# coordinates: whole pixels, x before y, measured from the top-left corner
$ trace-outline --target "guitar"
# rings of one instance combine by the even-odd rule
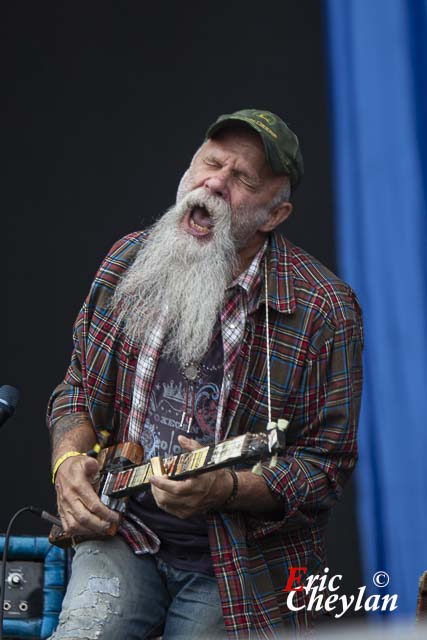
[[[102,502],[108,507],[122,514],[125,512],[129,496],[148,489],[150,485],[150,478],[155,475],[167,475],[170,479],[182,480],[193,475],[211,471],[220,468],[245,463],[255,464],[283,451],[285,444],[285,432],[289,421],[279,419],[278,423],[272,422],[268,423],[266,433],[248,433],[188,452],[164,458],[154,457],[148,462],[142,463],[144,454],[143,447],[135,443],[125,442],[102,449],[97,456],[99,471],[94,481],[94,486]],[[49,541],[57,546],[65,547],[88,538],[77,536],[73,539],[54,524],[49,536]],[[114,536],[119,525],[115,524],[107,531],[107,536]]]

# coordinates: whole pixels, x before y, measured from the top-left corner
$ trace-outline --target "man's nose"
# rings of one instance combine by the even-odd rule
[[[222,198],[228,202],[229,197],[228,192],[228,186],[227,175],[224,173],[219,173],[206,179],[204,183],[204,187],[209,190],[211,194]]]

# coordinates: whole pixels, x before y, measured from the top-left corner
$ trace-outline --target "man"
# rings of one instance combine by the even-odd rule
[[[362,331],[360,310],[352,290],[322,265],[273,230],[292,213],[289,197],[302,178],[303,166],[297,137],[280,118],[267,111],[248,109],[217,119],[179,185],[176,204],[149,231],[133,233],[117,243],[103,261],[75,325],[73,358],[64,382],[55,389],[49,405],[49,422],[52,433],[54,478],[62,524],[67,533],[96,539],[77,544],[72,575],[55,638],[147,638],[162,634],[164,638],[279,637],[283,629],[303,630],[312,624],[305,591],[298,591],[293,599],[296,612],[288,608],[284,589],[292,567],[306,567],[307,575],[320,573],[324,563],[323,535],[328,513],[356,461],[356,428],[360,403]],[[116,537],[106,537],[107,531],[119,516],[102,504],[91,486],[98,462],[82,454],[96,443],[97,431],[113,420],[113,440],[142,442],[146,457],[168,455],[243,433],[264,431],[270,418],[289,420],[285,454],[254,472],[249,468],[221,469],[176,482],[160,475],[151,479],[151,490],[132,499]]]

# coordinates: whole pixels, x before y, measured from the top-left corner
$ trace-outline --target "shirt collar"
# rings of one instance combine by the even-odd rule
[[[268,243],[267,239],[262,247],[258,251],[245,271],[242,272],[233,282],[230,287],[240,286],[246,293],[249,301],[255,296],[260,283],[261,263],[266,251]]]
[[[248,300],[253,302],[256,309],[265,299],[265,288],[259,289],[260,282],[264,282],[264,266],[263,258],[266,256],[268,272],[268,303],[270,307],[282,313],[291,314],[296,311],[296,302],[294,292],[294,273],[291,252],[291,246],[285,238],[277,232],[273,232],[254,257],[249,267],[234,280],[229,289],[238,285],[246,292]]]

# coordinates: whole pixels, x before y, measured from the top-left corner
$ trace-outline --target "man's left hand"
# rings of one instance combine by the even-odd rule
[[[171,480],[166,476],[154,476],[150,479],[153,496],[158,506],[165,511],[180,518],[185,519],[199,513],[217,509],[226,502],[232,491],[233,481],[231,474],[224,469],[203,473],[184,480]],[[202,447],[197,441],[179,435],[179,442],[182,448],[189,452]]]

